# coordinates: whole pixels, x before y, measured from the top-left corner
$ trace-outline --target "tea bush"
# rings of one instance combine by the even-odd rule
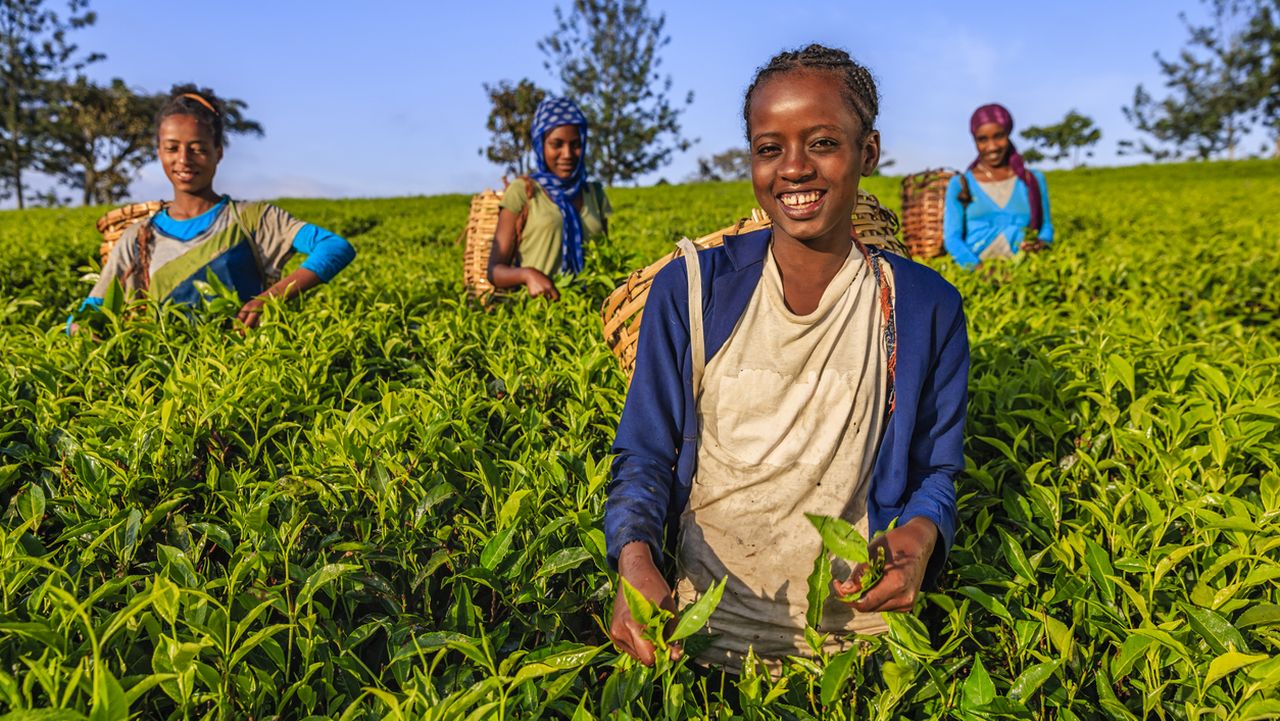
[[[946,574],[915,616],[895,616],[892,632],[833,658],[792,660],[778,679],[750,669],[724,699],[684,662],[645,669],[617,656],[603,634],[615,586],[605,561],[601,518],[610,444],[624,397],[624,379],[599,335],[598,306],[627,271],[666,251],[678,236],[703,234],[744,214],[754,203],[746,183],[613,190],[612,240],[591,251],[591,268],[553,304],[516,298],[486,311],[467,301],[459,284],[466,197],[283,202],[290,211],[349,237],[361,252],[353,267],[299,303],[268,305],[263,327],[243,338],[227,328],[234,305],[222,297],[195,314],[152,308],[129,321],[108,318],[98,341],[63,335],[60,322],[90,286],[98,209],[0,212],[0,680],[5,719],[264,718],[748,717],[753,718],[1274,718],[1280,713],[1280,163],[1260,161],[1049,173],[1059,246],[986,275],[931,260],[965,295],[972,349],[971,400],[957,542]],[[872,177],[867,187],[896,209],[896,180]]]

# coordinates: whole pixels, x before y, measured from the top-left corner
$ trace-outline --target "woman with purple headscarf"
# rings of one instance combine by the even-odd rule
[[[570,99],[548,96],[539,105],[534,116],[531,133],[537,170],[526,177],[519,178],[508,186],[500,203],[499,218],[489,265],[489,279],[498,288],[526,287],[531,296],[558,300],[559,293],[552,277],[558,274],[576,275],[583,270],[585,258],[584,246],[587,241],[607,234],[607,218],[612,209],[600,183],[588,180],[585,160],[588,134],[586,117]]]
[[[1028,169],[1010,139],[1013,128],[1013,120],[1008,110],[999,104],[989,104],[978,108],[971,117],[970,128],[979,155],[962,175],[952,176],[947,192],[944,219],[944,243],[947,250],[961,266],[972,268],[990,259],[1011,258],[1020,252],[1041,250],[1054,240],[1046,181],[1042,172]]]

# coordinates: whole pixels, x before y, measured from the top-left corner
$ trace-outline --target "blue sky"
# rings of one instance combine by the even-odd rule
[[[116,76],[152,93],[188,79],[249,102],[251,115],[267,128],[264,139],[234,138],[220,169],[218,189],[245,198],[379,196],[476,191],[499,180],[499,170],[476,153],[486,142],[487,102],[480,83],[525,77],[557,90],[535,42],[554,29],[553,3],[527,0],[456,2],[285,0],[182,2],[152,0],[97,0],[98,24],[74,36],[82,47],[107,54],[89,73],[102,81]],[[1153,51],[1172,54],[1186,41],[1179,10],[1199,19],[1206,9],[1195,0],[1034,3],[880,2],[773,3],[651,0],[652,11],[665,13],[671,42],[663,51],[663,68],[674,77],[674,96],[696,95],[683,120],[687,136],[700,139],[693,149],[642,182],[686,177],[698,158],[742,143],[741,98],[755,68],[777,51],[814,41],[845,47],[875,72],[883,97],[880,124],[886,154],[897,161],[892,173],[966,163],[973,154],[966,121],[974,106],[994,100],[1006,104],[1020,127],[1057,121],[1072,107],[1096,119],[1105,134],[1092,163],[1132,162],[1115,156],[1115,141],[1135,135],[1120,112],[1138,82],[1160,86]],[[168,197],[168,184],[154,164],[132,188],[135,198]]]

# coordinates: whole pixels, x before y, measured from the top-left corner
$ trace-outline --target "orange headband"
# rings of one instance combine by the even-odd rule
[[[219,113],[210,102],[201,96],[195,93],[185,93],[181,97],[191,99],[196,101],[218,116],[220,115]]]

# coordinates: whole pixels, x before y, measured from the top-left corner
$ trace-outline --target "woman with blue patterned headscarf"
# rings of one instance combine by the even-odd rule
[[[508,186],[500,204],[499,219],[489,266],[490,280],[499,288],[526,287],[531,296],[546,296],[555,301],[560,296],[552,278],[556,274],[575,275],[583,270],[585,242],[607,235],[607,217],[613,211],[600,183],[588,179],[585,159],[588,136],[587,119],[573,102],[565,98],[547,97],[538,105],[531,132],[537,170],[526,177],[519,178]]]

